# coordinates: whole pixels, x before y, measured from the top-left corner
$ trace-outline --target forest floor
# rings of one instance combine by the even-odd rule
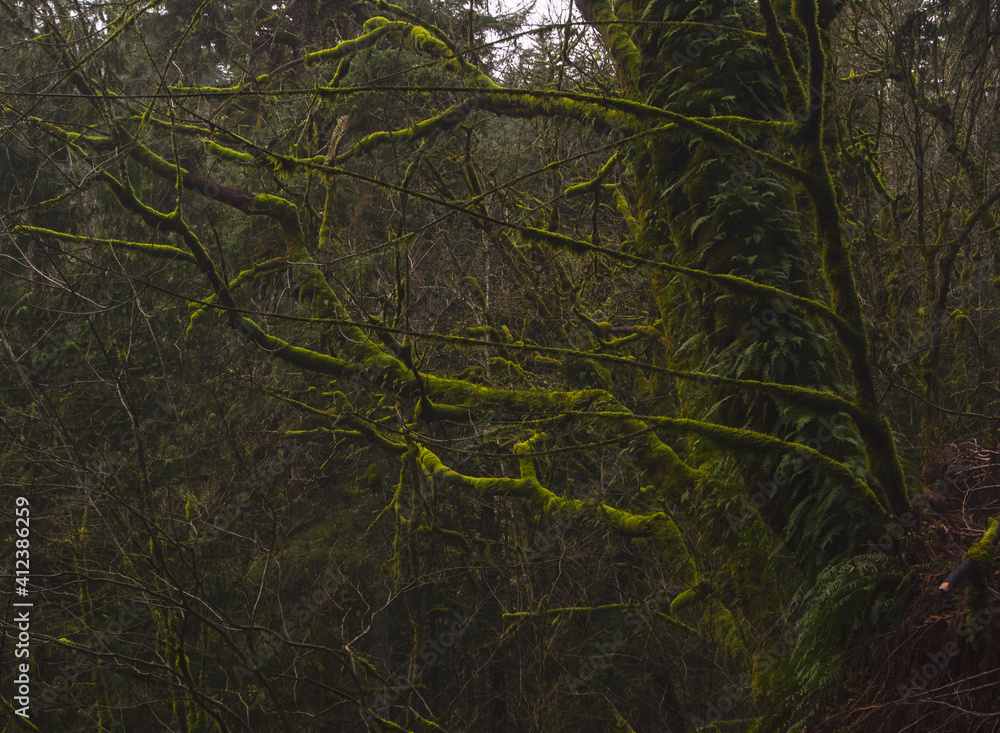
[[[824,717],[803,729],[809,733],[852,731],[867,733],[992,733],[1000,730],[1000,598],[998,572],[994,564],[978,584],[974,577],[944,593],[939,587],[951,571],[961,564],[970,547],[981,539],[991,520],[1000,516],[1000,450],[987,449],[973,441],[949,446],[939,463],[923,477],[926,488],[914,505],[911,527],[902,542],[909,572],[887,574],[884,590],[898,597],[901,618],[894,630],[881,636],[867,635],[847,665]]]

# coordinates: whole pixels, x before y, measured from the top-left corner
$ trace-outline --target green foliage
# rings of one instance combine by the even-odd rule
[[[878,646],[876,637],[878,630],[892,628],[907,611],[916,591],[914,581],[918,568],[903,568],[894,556],[883,554],[860,555],[831,566],[821,572],[812,586],[803,588],[792,600],[793,615],[799,633],[794,651],[779,672],[787,677],[783,684],[796,691],[766,714],[767,724],[789,729],[812,716],[816,697],[836,682],[846,662],[857,662],[856,655],[868,660]]]
[[[39,669],[70,669],[64,688],[38,690],[43,728],[134,729],[157,719],[172,730],[689,730],[722,695],[745,724],[760,730],[799,729],[836,678],[909,603],[914,572],[900,554],[864,555],[906,498],[892,427],[908,429],[907,396],[875,387],[883,354],[868,354],[868,310],[911,312],[907,247],[916,194],[897,190],[908,175],[863,115],[840,113],[827,30],[832,11],[749,3],[581,0],[575,15],[516,43],[497,38],[524,29],[524,13],[492,17],[480,7],[443,2],[270,5],[243,1],[122,8],[8,7],[3,66],[8,244],[2,269],[4,415],[0,467],[11,489],[31,497],[46,614],[45,635],[32,651]],[[989,374],[992,299],[981,286],[950,297],[953,264],[972,282],[985,245],[971,217],[985,217],[988,167],[958,135],[950,144],[969,195],[953,205],[971,232],[949,241],[950,217],[937,220],[938,244],[918,238],[929,332],[903,379],[927,403],[992,414],[996,396]],[[848,245],[839,224],[879,212]],[[876,329],[903,345],[912,325],[892,322]],[[940,105],[916,103],[939,124],[958,124]],[[100,647],[100,665],[73,656]]]

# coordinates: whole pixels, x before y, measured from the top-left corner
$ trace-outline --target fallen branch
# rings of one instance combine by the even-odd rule
[[[939,590],[942,594],[946,594],[963,583],[972,573],[977,564],[987,564],[991,569],[995,554],[995,548],[1000,535],[997,530],[998,522],[994,519],[979,541],[974,544],[967,552],[963,560],[947,577],[939,586]]]

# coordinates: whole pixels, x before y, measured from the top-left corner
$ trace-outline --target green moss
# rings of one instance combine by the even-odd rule
[[[615,153],[599,170],[596,176],[588,181],[573,185],[564,190],[564,195],[566,198],[593,192],[599,188],[603,179],[607,177],[613,167],[614,163],[618,160],[619,154]]]
[[[993,519],[981,538],[968,549],[963,558],[972,560],[975,568],[973,577],[982,585],[988,583],[993,574],[998,536],[998,519]]]
[[[380,16],[367,20],[362,29],[362,35],[354,39],[346,40],[329,49],[325,49],[305,54],[303,58],[303,63],[307,68],[312,65],[321,61],[336,61],[359,52],[374,45],[380,39],[392,31],[398,31],[400,26],[406,27],[404,23],[400,23],[394,26],[385,18]]]
[[[360,156],[380,146],[418,141],[433,136],[438,130],[447,129],[453,124],[457,114],[457,108],[453,106],[436,116],[416,123],[410,127],[400,130],[375,132],[361,139],[336,158],[336,163],[341,164]],[[321,159],[315,162],[324,163]]]
[[[402,18],[415,25],[421,25],[443,43],[447,46],[450,51],[455,52],[456,48],[451,40],[445,32],[436,26],[430,24],[420,17],[413,14],[394,4],[390,3],[385,0],[368,0],[368,3],[378,10],[386,11],[392,15]]]
[[[989,587],[993,578],[996,561],[996,545],[998,538],[998,519],[992,519],[988,528],[979,541],[972,545],[965,554],[964,559],[972,560],[973,566],[966,588],[965,595],[966,606],[969,610],[965,620],[965,629],[969,632],[969,642],[977,648],[981,645],[982,623],[979,619],[979,612],[985,608],[990,596]]]
[[[770,300],[776,300],[800,307],[808,313],[822,317],[839,331],[850,328],[849,324],[839,316],[826,304],[816,300],[799,296],[776,287],[759,283],[739,276],[716,273],[675,265],[665,262],[646,259],[620,251],[614,250],[553,232],[532,227],[523,227],[521,233],[525,238],[540,241],[577,253],[598,252],[611,259],[643,267],[686,275],[694,279],[716,283],[739,294],[754,296]]]
[[[631,37],[631,30],[626,24],[620,23],[611,3],[606,0],[590,0],[585,4],[590,15],[589,20],[596,22],[611,54],[620,80],[623,86],[630,91],[635,90],[639,84],[642,61],[642,55]]]
[[[475,338],[486,338],[491,337],[496,338],[500,338],[501,336],[500,332],[492,326],[468,326],[463,329],[464,333],[469,336]]]
[[[304,370],[334,376],[342,376],[349,375],[352,371],[349,365],[342,360],[311,350],[293,346],[282,340],[267,333],[251,319],[244,317],[241,321],[241,328],[248,337],[260,346],[271,352],[278,358]]]
[[[560,360],[551,358],[541,355],[537,355],[534,360],[536,366],[540,366],[552,368],[563,368],[564,362]]]
[[[544,513],[563,512],[585,516],[596,516],[625,537],[652,539],[670,567],[674,568],[681,580],[690,585],[698,583],[698,574],[691,554],[684,542],[679,527],[666,513],[638,514],[602,503],[595,506],[588,501],[562,498],[540,484],[538,480],[533,461],[533,456],[545,439],[545,435],[537,432],[530,440],[514,445],[514,453],[519,459],[521,479],[491,478],[476,478],[462,475],[446,467],[439,458],[426,448],[419,448],[419,461],[425,474],[436,476],[450,484],[469,486],[484,495],[515,496],[527,499]]]
[[[671,603],[671,613],[676,614],[699,598],[698,589],[691,587],[682,592],[675,597]]]
[[[38,227],[30,226],[16,226],[13,230],[19,233],[29,233],[77,243],[92,243],[105,245],[113,249],[118,248],[134,251],[154,259],[181,260],[196,265],[197,261],[191,253],[172,246],[147,243],[134,242],[116,239],[107,239],[79,236]]]
[[[203,144],[206,152],[221,160],[242,163],[255,163],[254,156],[226,147],[224,147],[210,140],[206,140]]]
[[[258,276],[278,271],[287,267],[287,261],[282,258],[276,258],[256,265],[239,273],[236,278],[229,282],[228,286],[231,291],[245,283],[254,281]],[[188,306],[193,309],[189,319],[189,324],[186,330],[186,335],[190,335],[197,323],[208,309],[208,305],[216,301],[217,297],[214,293],[203,298],[203,303],[192,303]]]
[[[499,357],[492,357],[490,363],[493,368],[506,372],[510,376],[516,376],[527,379],[527,375],[522,367],[515,362]]]

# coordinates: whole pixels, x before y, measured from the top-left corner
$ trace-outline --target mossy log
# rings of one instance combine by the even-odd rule
[[[979,541],[974,544],[967,552],[963,560],[947,577],[939,586],[939,590],[942,594],[946,594],[958,587],[972,575],[975,570],[991,570],[995,557],[995,551],[997,542],[1000,537],[998,530],[998,521],[994,519]]]

